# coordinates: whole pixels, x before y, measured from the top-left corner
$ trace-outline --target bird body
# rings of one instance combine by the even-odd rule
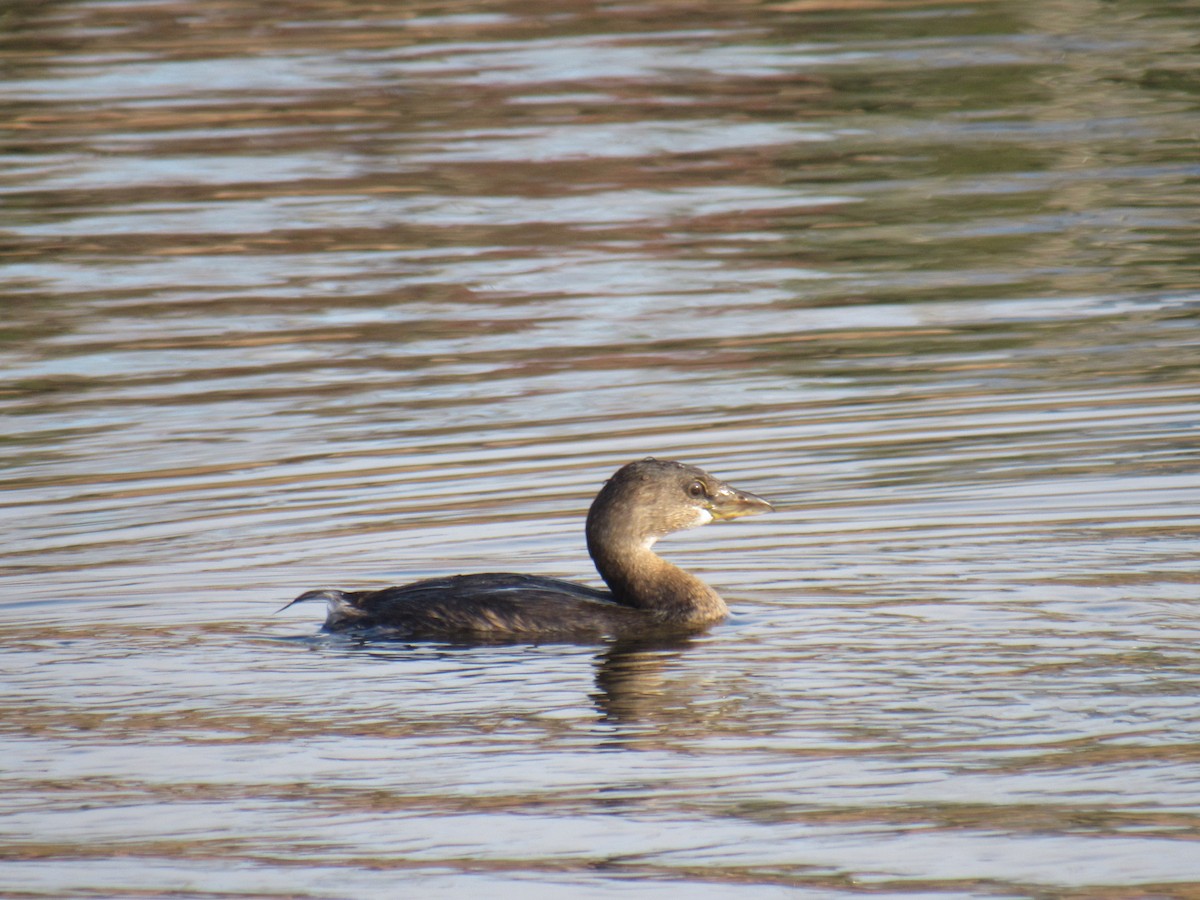
[[[607,481],[590,508],[586,528],[588,549],[609,591],[554,578],[511,573],[487,573],[434,578],[372,591],[313,590],[303,594],[292,603],[323,599],[329,607],[325,627],[329,631],[367,631],[401,638],[481,641],[626,639],[692,633],[723,619],[729,610],[718,593],[698,578],[663,560],[651,549],[658,538],[678,530],[772,510],[768,501],[734,488],[695,467],[649,458],[624,466]]]

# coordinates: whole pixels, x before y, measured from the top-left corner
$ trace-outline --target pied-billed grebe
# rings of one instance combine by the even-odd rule
[[[610,592],[552,578],[510,573],[473,574],[431,579],[373,591],[316,590],[304,593],[292,603],[322,599],[329,605],[325,628],[332,631],[372,629],[390,637],[451,640],[626,639],[695,632],[724,618],[729,610],[719,595],[704,582],[660,558],[650,549],[658,539],[674,531],[773,510],[767,500],[733,488],[700,469],[676,462],[649,458],[623,466],[605,484],[590,507],[586,525],[587,547]]]

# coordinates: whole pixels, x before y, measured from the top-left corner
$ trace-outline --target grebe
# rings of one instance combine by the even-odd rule
[[[648,458],[622,466],[605,484],[590,507],[586,524],[587,548],[609,592],[553,578],[520,574],[494,573],[440,577],[372,591],[313,590],[300,595],[293,603],[323,599],[328,605],[326,631],[370,630],[388,637],[464,641],[506,641],[630,639],[697,632],[727,617],[728,608],[720,596],[703,581],[658,557],[651,548],[658,539],[672,532],[774,510],[768,501],[730,486],[700,469],[676,462]]]

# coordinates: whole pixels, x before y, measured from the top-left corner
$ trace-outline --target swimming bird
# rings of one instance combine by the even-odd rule
[[[327,589],[307,591],[291,603],[322,600],[327,603],[326,631],[369,631],[386,637],[478,642],[559,640],[638,639],[695,633],[727,617],[728,608],[720,595],[703,581],[662,559],[651,549],[658,539],[677,531],[774,510],[767,500],[733,487],[694,466],[650,457],[622,466],[604,485],[591,505],[586,522],[587,548],[609,591],[554,578],[512,573],[485,573],[434,578],[377,590],[351,591]]]

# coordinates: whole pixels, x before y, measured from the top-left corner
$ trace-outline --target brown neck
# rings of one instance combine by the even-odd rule
[[[705,624],[718,621],[728,615],[728,608],[720,596],[704,582],[664,560],[643,544],[630,542],[611,546],[595,546],[599,543],[589,533],[589,550],[600,574],[618,602],[649,612],[664,622],[694,624]]]

